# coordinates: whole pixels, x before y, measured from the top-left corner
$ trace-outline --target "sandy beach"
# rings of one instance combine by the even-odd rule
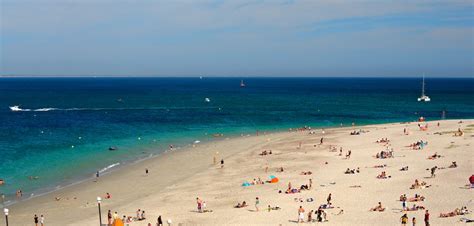
[[[429,125],[427,130],[421,130],[417,122],[374,125],[326,129],[291,131],[246,136],[199,144],[193,147],[171,152],[127,166],[99,178],[96,183],[93,178],[82,183],[8,206],[10,225],[34,225],[33,215],[45,215],[45,225],[99,225],[96,196],[102,197],[102,223],[107,224],[107,211],[117,212],[121,219],[123,215],[135,217],[138,209],[145,210],[146,220],[134,221],[128,225],[155,225],[160,214],[164,222],[171,218],[174,225],[297,225],[299,206],[304,208],[304,224],[318,224],[306,223],[310,210],[316,211],[321,204],[327,204],[327,197],[331,192],[332,209],[326,209],[326,225],[400,225],[400,217],[406,212],[410,223],[415,216],[418,225],[423,225],[425,210],[403,211],[400,196],[405,193],[408,199],[421,194],[425,201],[407,202],[408,208],[416,204],[429,210],[431,225],[449,225],[458,224],[461,217],[474,218],[472,214],[443,218],[439,217],[440,213],[446,213],[465,206],[471,211],[474,206],[472,201],[474,189],[469,189],[469,178],[474,172],[472,147],[473,143],[474,120],[425,121],[420,125]],[[276,183],[270,183],[242,186],[245,181],[251,183],[255,180],[269,181],[272,175],[280,180]],[[308,185],[311,178],[312,187],[293,194],[285,194],[289,185],[299,190],[302,185]],[[206,212],[198,213],[196,197],[206,202]],[[427,182],[428,188],[409,189],[416,180]],[[408,145],[421,141],[427,142],[421,150],[416,150]],[[385,211],[370,211],[380,201]],[[385,150],[391,157],[380,159],[375,156]],[[234,208],[236,204],[246,200],[248,207]],[[387,179],[376,178],[382,171],[386,172]],[[259,212],[255,207],[256,196],[260,199]],[[463,130],[463,136],[454,136],[458,129]],[[436,166],[435,177],[431,176],[430,169]],[[375,142],[386,137],[390,142]],[[269,205],[280,209],[267,211]],[[345,175],[346,169],[356,171]],[[264,150],[273,154],[260,155]],[[362,131],[357,135],[350,135],[354,131]],[[458,167],[449,168],[453,161]],[[436,153],[440,157],[428,159]],[[408,165],[408,171],[399,170]],[[309,170],[311,175],[301,175]],[[106,199],[106,193],[110,193],[111,198]],[[224,167],[219,163],[224,159]],[[351,155],[345,158],[350,149]],[[342,156],[338,155],[342,147]],[[380,169],[373,166],[385,166]],[[278,172],[282,166],[284,171]],[[2,219],[0,225],[5,225]]]

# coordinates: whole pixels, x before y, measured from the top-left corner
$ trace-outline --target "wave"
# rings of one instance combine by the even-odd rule
[[[18,106],[9,106],[9,109],[14,112],[30,112],[32,111],[37,112],[58,111],[94,111],[109,110],[113,111],[114,110],[163,110],[176,110],[195,109],[219,109],[216,107],[151,107],[145,108],[147,107],[139,108],[47,108],[29,109],[25,109],[21,108]]]
[[[106,167],[101,169],[100,171],[99,169],[99,173],[102,173],[116,166],[120,165],[120,163],[115,163],[113,164],[112,164]]]

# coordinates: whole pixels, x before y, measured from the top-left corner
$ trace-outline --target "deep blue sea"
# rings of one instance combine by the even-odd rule
[[[116,163],[125,164],[167,150],[169,144],[183,147],[197,140],[204,141],[213,140],[212,134],[221,133],[230,136],[259,131],[285,129],[307,125],[315,127],[331,127],[340,125],[381,123],[416,120],[420,115],[430,120],[440,119],[442,110],[446,111],[446,119],[474,118],[474,79],[426,78],[426,91],[433,101],[424,103],[416,102],[421,90],[421,79],[391,78],[243,78],[246,88],[240,88],[241,78],[22,78],[0,78],[0,178],[5,180],[6,184],[0,187],[0,192],[12,196],[17,189],[22,189],[26,196],[57,188],[92,175],[96,172]],[[12,111],[9,107],[17,104],[22,111]],[[119,147],[116,152],[107,151],[110,146]],[[30,180],[28,176],[39,176],[37,180]]]

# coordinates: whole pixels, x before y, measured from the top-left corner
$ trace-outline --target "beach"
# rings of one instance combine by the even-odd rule
[[[415,203],[429,210],[431,225],[452,225],[459,221],[460,217],[473,218],[469,215],[439,218],[439,214],[449,212],[464,206],[472,210],[472,189],[466,186],[473,171],[473,155],[470,150],[473,142],[474,120],[447,120],[441,121],[398,123],[325,129],[301,129],[268,134],[261,133],[204,143],[180,150],[171,152],[124,167],[101,177],[95,183],[95,178],[48,194],[23,201],[8,207],[10,225],[33,225],[33,214],[45,216],[46,225],[97,225],[99,221],[96,197],[101,196],[102,223],[107,223],[107,211],[117,212],[119,216],[135,216],[138,209],[146,211],[146,220],[134,221],[129,225],[155,225],[157,217],[161,215],[164,222],[171,218],[173,224],[196,225],[292,225],[298,221],[298,209],[301,205],[305,210],[305,221],[310,210],[317,210],[320,205],[327,203],[327,196],[331,193],[331,203],[334,208],[325,210],[328,225],[395,225],[400,223],[400,218],[403,214],[400,196],[405,193],[409,198],[416,194],[424,196],[426,200]],[[285,194],[289,182],[296,188],[309,183],[312,178],[312,188],[292,194]],[[279,178],[278,183],[270,183],[242,186],[244,182],[252,183],[253,179],[270,180],[270,175]],[[410,220],[415,216],[419,225],[423,224],[425,210],[406,212]],[[416,179],[426,182],[429,187],[422,189],[409,189]],[[393,150],[393,158],[375,159],[377,152]],[[197,197],[206,202],[206,212],[199,213],[196,206]],[[420,151],[407,146],[421,140],[428,143]],[[378,202],[382,202],[385,212],[370,211]],[[391,178],[383,179],[376,178],[383,170]],[[234,208],[235,204],[243,202],[249,203],[248,207]],[[438,166],[435,177],[431,177],[429,169]],[[357,169],[359,173],[345,174],[346,169]],[[463,136],[453,136],[458,129],[463,130]],[[429,124],[428,130],[420,130],[419,125]],[[258,213],[255,207],[256,196],[260,201]],[[427,159],[436,153],[442,157],[434,159]],[[264,150],[271,150],[273,154],[261,155]],[[388,138],[389,142],[375,142],[383,138]],[[457,168],[448,168],[455,160]],[[280,209],[268,211],[268,205]],[[409,166],[408,171],[399,171],[404,166]],[[301,175],[310,170],[312,175]],[[358,135],[350,135],[355,131],[359,131]],[[373,168],[385,164],[385,168]],[[224,159],[223,168],[219,162]],[[408,202],[408,207],[412,206],[413,202]],[[351,155],[345,158],[350,149]],[[107,200],[106,193],[112,197]],[[338,155],[342,147],[342,156]],[[278,172],[282,166],[284,171]]]

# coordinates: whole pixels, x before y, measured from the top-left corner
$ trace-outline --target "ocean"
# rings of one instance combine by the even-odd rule
[[[186,147],[197,141],[205,142],[215,140],[212,134],[223,134],[227,137],[243,134],[253,134],[257,131],[275,131],[304,126],[321,127],[349,126],[353,122],[359,125],[417,120],[421,115],[430,120],[440,120],[444,110],[446,119],[474,118],[474,78],[426,78],[426,92],[431,98],[431,102],[417,102],[421,89],[421,79],[417,78],[210,78],[87,78],[0,78],[0,176],[6,183],[0,186],[0,191],[11,200],[17,189],[21,189],[26,197],[56,189],[83,179],[92,177],[97,170],[104,172],[165,151],[171,143],[176,147]],[[117,147],[117,151],[108,151],[111,146]],[[242,79],[246,87],[239,87]],[[11,110],[14,105],[19,108]]]

